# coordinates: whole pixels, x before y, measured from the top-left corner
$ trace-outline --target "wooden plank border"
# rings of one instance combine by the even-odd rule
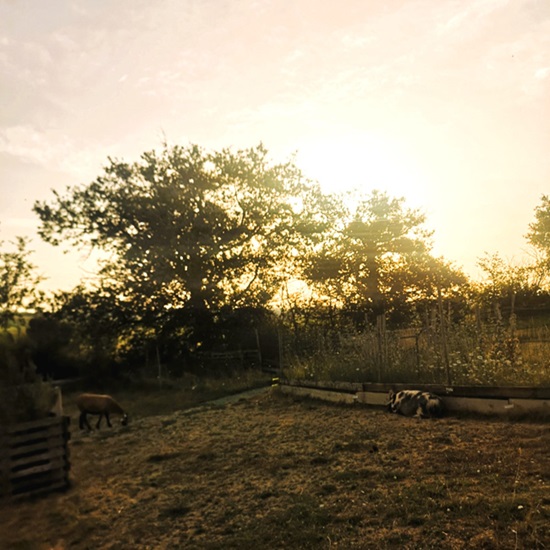
[[[315,399],[318,399],[335,403],[352,404],[357,399],[357,395],[352,393],[347,392],[331,391],[313,388],[298,386],[286,386],[282,385],[281,390],[285,393],[289,393],[293,395]]]
[[[442,397],[449,413],[470,413],[488,415],[506,415],[512,417],[525,417],[550,418],[550,388],[510,387],[445,386],[440,385],[398,384],[382,384],[289,380],[281,379],[279,388],[284,393],[342,403],[359,403],[371,406],[385,406],[389,390],[398,391],[406,389],[414,389],[432,392]]]
[[[297,386],[352,393],[359,391],[382,393],[387,393],[391,390],[396,391],[408,389],[413,389],[432,392],[442,396],[490,398],[513,399],[550,399],[550,387],[529,387],[525,386],[507,387],[485,386],[449,386],[441,384],[391,383],[365,383],[318,381],[283,379],[279,383],[291,386]]]

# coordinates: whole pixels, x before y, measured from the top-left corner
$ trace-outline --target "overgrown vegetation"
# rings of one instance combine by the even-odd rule
[[[23,337],[15,338],[9,333],[0,334],[0,427],[6,427],[13,423],[34,420],[45,417],[56,401],[56,394],[52,385],[37,374],[36,367],[33,363],[27,341]]]
[[[280,367],[280,359],[291,376],[354,380],[436,382],[471,384],[547,384],[550,377],[547,328],[550,317],[550,242],[550,201],[543,195],[526,237],[534,252],[532,264],[514,267],[493,254],[479,260],[485,278],[472,282],[460,269],[432,253],[431,235],[422,211],[407,208],[403,198],[394,198],[375,190],[369,194],[327,195],[291,161],[275,164],[263,145],[244,150],[208,152],[195,145],[171,147],[165,144],[162,150],[144,153],[137,163],[111,159],[101,175],[89,184],[69,187],[62,193],[54,191],[52,200],[35,203],[34,210],[41,220],[39,235],[51,245],[101,250],[103,259],[95,281],[45,299],[38,294],[27,241],[18,239],[13,252],[0,253],[0,324],[27,335],[32,358],[41,376],[54,378],[83,377],[89,382],[133,380],[155,371],[160,378],[178,378],[185,374],[210,375],[254,365]]]
[[[475,315],[469,315],[459,322],[449,323],[444,327],[439,323],[407,329],[388,330],[381,324],[377,327],[359,330],[349,325],[343,330],[327,332],[318,327],[310,328],[307,334],[299,337],[309,343],[307,347],[300,345],[288,331],[285,358],[285,375],[290,378],[337,381],[382,382],[470,385],[521,385],[544,386],[550,384],[550,330],[546,325],[517,327],[515,316],[507,324],[491,319],[482,321]]]
[[[35,272],[35,267],[30,260],[29,240],[19,236],[7,250],[3,250],[4,242],[0,240],[0,330],[6,331],[12,324],[16,326],[22,323],[25,315],[29,308],[33,308],[40,296],[37,286],[41,279]]]

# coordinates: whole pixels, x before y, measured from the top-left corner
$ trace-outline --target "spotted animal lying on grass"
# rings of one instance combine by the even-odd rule
[[[79,419],[79,428],[83,430],[85,426],[91,432],[91,428],[87,418],[87,414],[100,415],[95,428],[99,429],[102,418],[105,416],[108,426],[112,427],[110,420],[110,414],[118,414],[122,415],[121,423],[125,426],[128,422],[128,416],[122,408],[111,396],[87,393],[83,393],[77,397],[75,401],[81,413]]]
[[[416,416],[421,418],[428,417],[439,417],[443,416],[444,408],[442,400],[436,395],[429,392],[425,392],[417,390],[403,390],[396,393],[389,391],[388,411],[406,416]]]

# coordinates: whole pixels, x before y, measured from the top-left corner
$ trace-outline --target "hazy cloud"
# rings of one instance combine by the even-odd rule
[[[373,139],[385,145],[376,157],[394,158],[398,172],[406,152],[426,175],[424,183],[413,184],[409,193],[418,199],[420,187],[441,234],[450,239],[458,218],[473,215],[472,195],[480,205],[494,195],[487,182],[505,182],[491,211],[505,210],[513,182],[529,182],[518,221],[530,217],[536,197],[550,173],[548,121],[550,117],[550,2],[531,0],[406,0],[323,2],[316,0],[165,0],[156,3],[149,0],[50,0],[42,2],[0,2],[0,145],[3,185],[10,189],[10,218],[24,220],[34,191],[96,177],[108,155],[134,159],[166,138],[172,142],[196,142],[207,147],[246,146],[263,141],[276,152],[304,148],[312,160],[318,155],[345,157],[347,172],[368,171],[355,162],[363,149],[375,149]],[[491,222],[501,229],[503,220],[496,218]],[[327,165],[322,173],[338,172]]]

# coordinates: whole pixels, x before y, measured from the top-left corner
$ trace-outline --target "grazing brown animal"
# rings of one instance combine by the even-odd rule
[[[105,416],[108,426],[112,427],[110,420],[110,414],[119,414],[123,417],[121,421],[122,425],[127,425],[128,421],[128,416],[122,408],[111,396],[87,393],[83,393],[77,397],[75,401],[81,413],[79,419],[79,426],[81,430],[86,426],[89,431],[93,430],[91,429],[87,416],[88,414],[99,415],[99,418],[95,428],[99,429],[102,418]]]

